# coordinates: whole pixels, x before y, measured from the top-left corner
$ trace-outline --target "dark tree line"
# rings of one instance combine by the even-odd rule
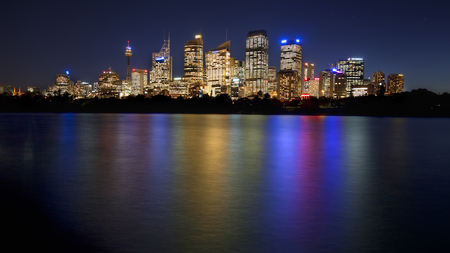
[[[232,101],[228,95],[220,95],[216,97],[203,96],[186,99],[179,97],[175,99],[161,95],[152,97],[138,96],[133,96],[123,99],[110,98],[106,99],[74,99],[69,94],[65,94],[45,97],[36,95],[26,94],[19,97],[0,95],[0,112],[52,112],[121,113],[131,112],[136,113],[207,113],[230,114],[288,114],[311,115],[356,115],[379,116],[409,116],[432,117],[450,117],[450,95],[446,93],[439,95],[424,89],[413,90],[413,91],[396,94],[389,96],[375,96],[353,97],[337,100],[325,98],[313,98],[283,102],[276,99],[270,99],[268,95],[258,96],[251,98],[243,98]]]

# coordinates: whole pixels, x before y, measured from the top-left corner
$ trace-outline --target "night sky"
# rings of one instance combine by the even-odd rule
[[[449,91],[450,49],[450,3],[446,1],[398,1],[264,1],[198,1],[145,1],[91,0],[87,1],[3,1],[0,10],[0,84],[25,87],[30,86],[46,88],[54,82],[56,74],[69,70],[72,81],[96,82],[101,72],[111,66],[124,80],[126,75],[126,59],[124,55],[128,39],[132,48],[131,68],[151,69],[151,52],[159,52],[163,43],[164,34],[170,33],[174,77],[181,77],[183,73],[183,56],[184,44],[202,31],[205,53],[226,41],[226,33],[231,41],[231,56],[245,61],[245,39],[249,31],[262,29],[267,31],[269,42],[269,65],[279,67],[280,43],[282,39],[301,38],[303,47],[303,62],[316,63],[316,75],[340,58],[361,57],[365,59],[365,78],[370,77],[376,71],[381,71],[388,75],[392,73],[401,73],[405,75],[405,91],[423,87],[436,93]]]

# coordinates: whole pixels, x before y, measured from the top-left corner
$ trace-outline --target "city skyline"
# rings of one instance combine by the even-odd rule
[[[0,63],[0,84],[25,88],[29,86],[45,88],[53,83],[55,75],[69,70],[73,81],[81,80],[93,84],[98,78],[99,74],[110,66],[125,80],[128,63],[123,53],[129,39],[132,50],[131,68],[151,69],[152,53],[160,51],[165,36],[171,35],[171,55],[173,59],[173,77],[183,77],[184,44],[201,31],[204,43],[204,52],[211,50],[227,40],[231,41],[231,57],[245,61],[245,41],[248,31],[266,30],[269,41],[269,65],[279,68],[281,39],[300,38],[303,50],[303,61],[315,64],[317,73],[329,68],[329,64],[343,58],[358,57],[365,59],[365,79],[380,70],[387,75],[394,73],[405,75],[405,91],[420,88],[425,88],[435,92],[449,91],[445,74],[449,66],[442,54],[450,37],[444,26],[446,17],[439,14],[442,10],[433,5],[417,6],[399,1],[377,1],[386,10],[376,15],[366,8],[375,2],[364,3],[360,8],[347,3],[324,9],[318,8],[333,3],[325,1],[321,4],[289,2],[292,8],[288,8],[282,3],[259,2],[242,3],[235,1],[228,2],[237,7],[228,13],[237,20],[227,20],[227,13],[211,13],[207,9],[217,5],[201,6],[202,18],[196,20],[187,18],[194,8],[183,3],[173,2],[173,10],[167,15],[152,12],[151,18],[141,18],[136,14],[143,13],[145,8],[133,9],[129,7],[120,8],[124,1],[108,1],[108,6],[101,3],[71,3],[64,7],[64,12],[53,15],[62,5],[51,1],[37,5],[32,2],[24,6],[11,2],[7,4],[8,12],[2,11],[2,24],[1,33],[11,35],[1,41],[2,59]],[[332,23],[338,18],[344,23],[352,23],[357,29],[352,34]],[[301,7],[310,7],[310,12],[299,11],[296,18],[289,16]],[[130,13],[138,12],[127,18],[114,17],[113,13]],[[148,7],[168,7],[159,3],[142,3]],[[268,18],[254,19],[258,9]],[[376,39],[374,27],[382,36]],[[108,14],[104,14],[99,8],[104,8]],[[152,19],[165,21],[154,23]]]

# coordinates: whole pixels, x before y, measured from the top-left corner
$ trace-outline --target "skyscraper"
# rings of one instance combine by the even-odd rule
[[[386,91],[386,87],[385,74],[379,70],[372,75],[372,81],[374,85],[374,92],[375,94],[379,94],[379,93],[383,86],[384,90],[385,91]]]
[[[336,67],[345,74],[347,78],[347,82],[346,89],[347,95],[345,96],[349,97],[352,91],[352,87],[355,86],[359,85],[363,85],[364,75],[364,60],[361,58],[349,58],[346,60],[339,60]]]
[[[267,94],[268,78],[268,49],[269,43],[266,31],[262,30],[252,31],[248,33],[246,41],[246,87],[249,91],[247,95],[256,94],[260,91]]]
[[[125,55],[127,58],[127,80],[129,81],[131,80],[130,63],[130,59],[132,55],[131,47],[129,45],[129,40],[128,42],[128,47],[127,45]]]
[[[397,93],[402,93],[404,90],[404,75],[402,74],[391,74],[388,76],[388,80],[387,89],[390,94]]]
[[[220,94],[228,94],[229,89],[231,84],[230,75],[230,41],[227,41],[216,48],[207,52],[206,55],[206,62],[207,84],[205,87],[205,93],[212,96],[216,96]]]
[[[299,75],[297,70],[282,70],[278,72],[277,77],[277,98],[280,100],[290,100],[301,95],[299,93],[300,89],[299,84],[300,84]]]
[[[302,47],[299,39],[293,39],[289,40],[282,40],[281,43],[281,48],[280,67],[280,71],[283,70],[295,70],[299,72],[299,76],[301,79],[302,57]]]
[[[245,80],[245,62],[243,61],[238,60],[234,58],[230,58],[230,66],[231,78],[230,76],[231,82],[231,90],[230,95],[232,99],[237,99],[241,97],[244,97],[244,93],[245,89],[244,90]]]
[[[120,92],[118,92],[118,86],[120,82],[119,74],[114,71],[109,66],[108,70],[104,71],[100,74],[99,79],[99,87],[100,95],[104,97],[115,97],[119,96]]]
[[[203,42],[201,34],[196,35],[194,40],[187,41],[184,47],[184,80],[190,84],[199,83],[203,84]]]
[[[310,80],[314,80],[315,75],[314,72],[314,68],[315,68],[313,63],[304,63],[303,68],[303,74],[302,83],[303,81],[302,89],[302,93],[306,93],[309,94],[309,82]]]
[[[144,94],[144,91],[147,86],[148,80],[148,72],[147,70],[139,69],[134,69],[132,70],[131,89],[131,94],[135,95],[140,95]]]
[[[152,68],[150,74],[150,85],[153,90],[153,94],[158,94],[164,90],[169,90],[169,84],[172,79],[172,58],[170,55],[170,37],[168,40],[164,40],[164,43],[160,51],[161,52],[154,52],[152,55]]]
[[[289,85],[290,89],[298,89],[289,93],[295,96],[288,99],[301,96],[302,64],[302,49],[301,44],[299,39],[292,39],[290,40],[282,40],[281,43],[280,68],[280,71],[278,77],[283,77],[292,75],[287,73],[290,71],[295,71],[299,78],[293,79],[289,77],[290,82],[294,80],[299,83]],[[281,80],[281,82],[284,86],[287,79],[286,80]],[[280,94],[281,95],[280,100],[284,96]],[[281,87],[280,92],[284,89]]]
[[[277,74],[276,67],[274,66],[269,66],[268,69],[268,92],[271,96],[272,94],[272,93],[276,92],[277,88]]]
[[[303,69],[304,77],[305,81],[307,79],[314,79],[315,76],[314,71],[315,67],[313,63],[304,63]]]

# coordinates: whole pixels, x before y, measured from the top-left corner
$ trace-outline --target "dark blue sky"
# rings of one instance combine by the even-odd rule
[[[380,70],[386,74],[401,73],[405,75],[405,90],[425,88],[435,92],[450,91],[450,83],[448,75],[450,68],[450,14],[450,3],[439,4],[435,1],[297,1],[199,1],[138,1],[96,0],[92,1],[2,1],[0,12],[0,84],[20,86],[34,86],[45,88],[55,82],[55,74],[71,71],[71,79],[92,82],[97,81],[100,73],[110,66],[124,78],[126,74],[125,48],[129,39],[133,52],[131,67],[150,69],[151,53],[159,51],[163,43],[164,32],[170,32],[174,77],[183,76],[183,48],[186,41],[191,39],[201,30],[203,36],[205,52],[216,47],[225,41],[226,29],[231,43],[231,56],[245,61],[245,40],[248,31],[263,29],[267,31],[269,42],[269,65],[279,67],[280,41],[284,38],[299,37],[303,44],[303,61],[316,63],[316,73],[325,69],[339,58],[360,57],[365,59],[365,76],[370,77],[373,72]]]

